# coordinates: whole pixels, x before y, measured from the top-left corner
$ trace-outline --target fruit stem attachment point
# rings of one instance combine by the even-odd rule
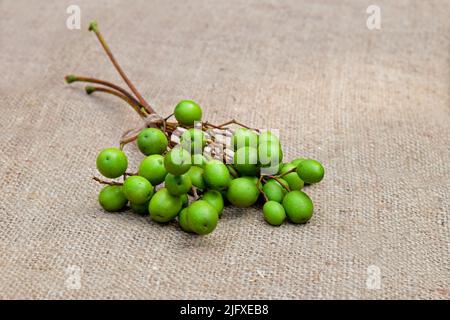
[[[256,184],[257,187],[259,191],[263,196],[266,202],[270,201],[269,200],[267,196],[263,190],[261,186],[261,181],[262,181],[264,176],[262,175],[261,175],[257,183]]]

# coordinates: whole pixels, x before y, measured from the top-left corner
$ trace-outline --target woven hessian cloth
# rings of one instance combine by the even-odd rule
[[[6,0],[0,2],[0,128],[1,132],[0,193],[0,298],[153,298],[224,298],[345,299],[450,298],[450,231],[449,227],[450,163],[450,126],[449,105],[450,71],[450,5],[448,1],[376,1],[381,10],[381,30],[369,30],[366,25],[368,1],[75,1],[81,8],[81,30],[68,30],[66,9],[74,1],[30,1]],[[279,129],[286,161],[302,155],[320,160],[326,168],[326,178],[319,184],[305,188],[315,203],[315,214],[308,225],[285,224],[274,228],[263,221],[261,205],[246,209],[227,208],[214,233],[203,237],[183,233],[175,224],[162,226],[132,213],[109,214],[100,209],[97,198],[101,186],[94,181],[96,154],[104,147],[117,146],[122,132],[142,124],[137,114],[121,100],[103,94],[85,95],[82,84],[65,85],[63,77],[70,73],[97,77],[124,85],[91,32],[86,32],[90,19],[96,19],[113,52],[141,92],[162,115],[168,115],[180,99],[195,99],[204,109],[204,118],[216,124],[235,118],[254,127]],[[126,146],[132,172],[142,158],[135,145]],[[79,283],[70,281],[75,274],[80,276]]]

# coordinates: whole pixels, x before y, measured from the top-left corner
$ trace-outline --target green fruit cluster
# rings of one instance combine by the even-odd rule
[[[147,128],[142,130],[137,138],[137,147],[146,156],[141,162],[136,175],[127,174],[128,160],[123,151],[117,148],[103,149],[97,157],[97,168],[102,175],[108,178],[124,177],[123,183],[116,183],[107,186],[100,191],[99,198],[100,205],[108,212],[122,211],[128,204],[136,213],[149,216],[154,222],[165,223],[177,219],[180,227],[184,231],[203,235],[211,233],[216,227],[226,202],[236,207],[245,208],[252,206],[259,200],[264,200],[263,211],[264,219],[271,225],[280,226],[287,218],[294,223],[305,223],[311,219],[313,212],[313,204],[309,196],[301,190],[305,185],[320,182],[324,176],[324,168],[318,161],[310,159],[299,158],[287,163],[283,163],[283,154],[279,138],[270,131],[260,133],[246,128],[241,128],[234,131],[231,141],[234,154],[232,163],[228,164],[203,154],[207,141],[204,131],[194,128],[194,123],[202,120],[202,110],[195,101],[186,100],[181,102],[175,107],[174,115],[179,125],[188,129],[181,135],[179,144],[170,149],[168,134],[157,128]]]

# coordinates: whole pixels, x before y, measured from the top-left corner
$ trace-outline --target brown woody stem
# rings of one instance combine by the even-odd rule
[[[130,105],[142,118],[146,117],[147,114],[140,109],[139,105],[138,105],[133,101],[129,98],[123,94],[115,90],[107,88],[94,86],[86,86],[85,89],[87,94],[91,94],[95,92],[101,92],[110,94],[120,98]]]
[[[123,185],[123,183],[112,181],[107,181],[94,176],[93,179],[94,180],[100,183],[101,184],[112,185],[110,186],[117,185]]]
[[[156,113],[154,109],[149,105],[139,92],[134,85],[127,76],[115,58],[105,40],[100,32],[98,28],[97,22],[93,21],[89,26],[89,30],[94,32],[109,58],[118,72],[126,83],[130,89],[135,95],[141,104],[145,107],[146,111],[150,114],[152,113]]]

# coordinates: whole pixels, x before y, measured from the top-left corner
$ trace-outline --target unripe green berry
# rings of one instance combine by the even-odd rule
[[[183,133],[180,139],[180,144],[181,146],[192,154],[200,154],[202,153],[207,141],[205,135],[203,131],[195,128],[192,128]]]
[[[231,181],[231,176],[226,165],[220,161],[216,160],[212,160],[206,164],[203,175],[205,181],[207,185],[210,189],[219,190],[225,190],[229,185]]]
[[[190,169],[191,165],[191,156],[189,152],[179,146],[175,147],[169,152],[165,156],[164,161],[164,165],[167,171],[168,172],[174,175],[181,175],[185,173]]]
[[[147,128],[142,130],[138,136],[137,140],[137,144],[140,151],[145,155],[162,154],[167,150],[168,144],[168,140],[165,134],[160,129],[154,128]]]
[[[192,187],[192,183],[190,178],[189,175],[185,174],[179,176],[175,176],[169,173],[166,177],[165,180],[165,186],[169,192],[171,194],[175,196],[180,196],[187,193],[191,188]]]
[[[128,200],[133,203],[138,204],[143,204],[149,201],[153,195],[154,189],[150,182],[146,179],[140,176],[129,176],[125,181],[123,185],[123,191]]]
[[[200,235],[204,235],[212,232],[216,228],[218,220],[218,214],[214,207],[210,205],[207,201],[199,200],[192,203],[188,208],[187,219],[189,227],[192,231]]]
[[[308,159],[299,163],[297,167],[297,173],[298,175],[304,182],[309,183],[317,183],[321,181],[323,179],[324,175],[324,169],[322,165],[318,161],[310,159]]]
[[[224,201],[222,195],[219,191],[213,190],[209,190],[203,194],[202,199],[206,201],[212,206],[215,208],[219,215],[219,217],[222,213],[224,208]]]
[[[179,102],[175,108],[174,113],[176,119],[180,124],[188,126],[192,126],[196,121],[201,121],[202,117],[202,110],[199,105],[195,102],[190,100],[184,100]]]
[[[290,192],[284,197],[283,202],[283,206],[289,219],[294,223],[305,223],[310,220],[313,214],[313,204],[310,198],[305,193],[301,191],[296,190]]]
[[[204,170],[202,168],[195,166],[191,166],[191,167],[186,174],[187,175],[190,177],[192,184],[192,185],[201,190],[204,190],[205,188],[205,183],[203,178],[203,174]]]
[[[163,182],[167,174],[164,164],[164,158],[162,155],[158,155],[150,155],[143,159],[139,167],[138,174],[143,177],[147,179],[153,186],[157,186]]]
[[[188,221],[188,208],[184,208],[179,212],[178,217],[178,222],[182,230],[186,232],[192,232],[192,231],[189,226]]]
[[[157,222],[163,223],[171,220],[176,217],[182,208],[182,201],[180,197],[171,195],[166,188],[161,188],[163,189],[158,190],[155,194],[151,199],[149,205],[149,211],[151,219]]]
[[[126,171],[128,165],[128,161],[126,156],[120,149],[116,148],[108,148],[101,151],[97,157],[96,162],[97,168],[102,175],[108,178],[116,178],[123,175]]]
[[[242,147],[237,150],[234,154],[233,165],[236,170],[242,175],[247,176],[255,176],[259,174],[258,157],[258,150],[253,147]]]
[[[99,194],[99,202],[103,209],[110,212],[114,212],[122,210],[124,208],[128,201],[124,194],[121,186],[114,185],[112,186],[107,186],[102,189]]]
[[[227,193],[227,197],[230,202],[235,206],[240,207],[249,207],[254,204],[257,200],[260,193],[255,183],[250,179],[241,177],[236,179],[232,180],[229,186]]]
[[[263,209],[264,218],[268,223],[272,225],[277,226],[281,225],[284,221],[286,217],[286,215],[285,211],[283,207],[279,202],[273,201],[269,201],[264,204]]]

